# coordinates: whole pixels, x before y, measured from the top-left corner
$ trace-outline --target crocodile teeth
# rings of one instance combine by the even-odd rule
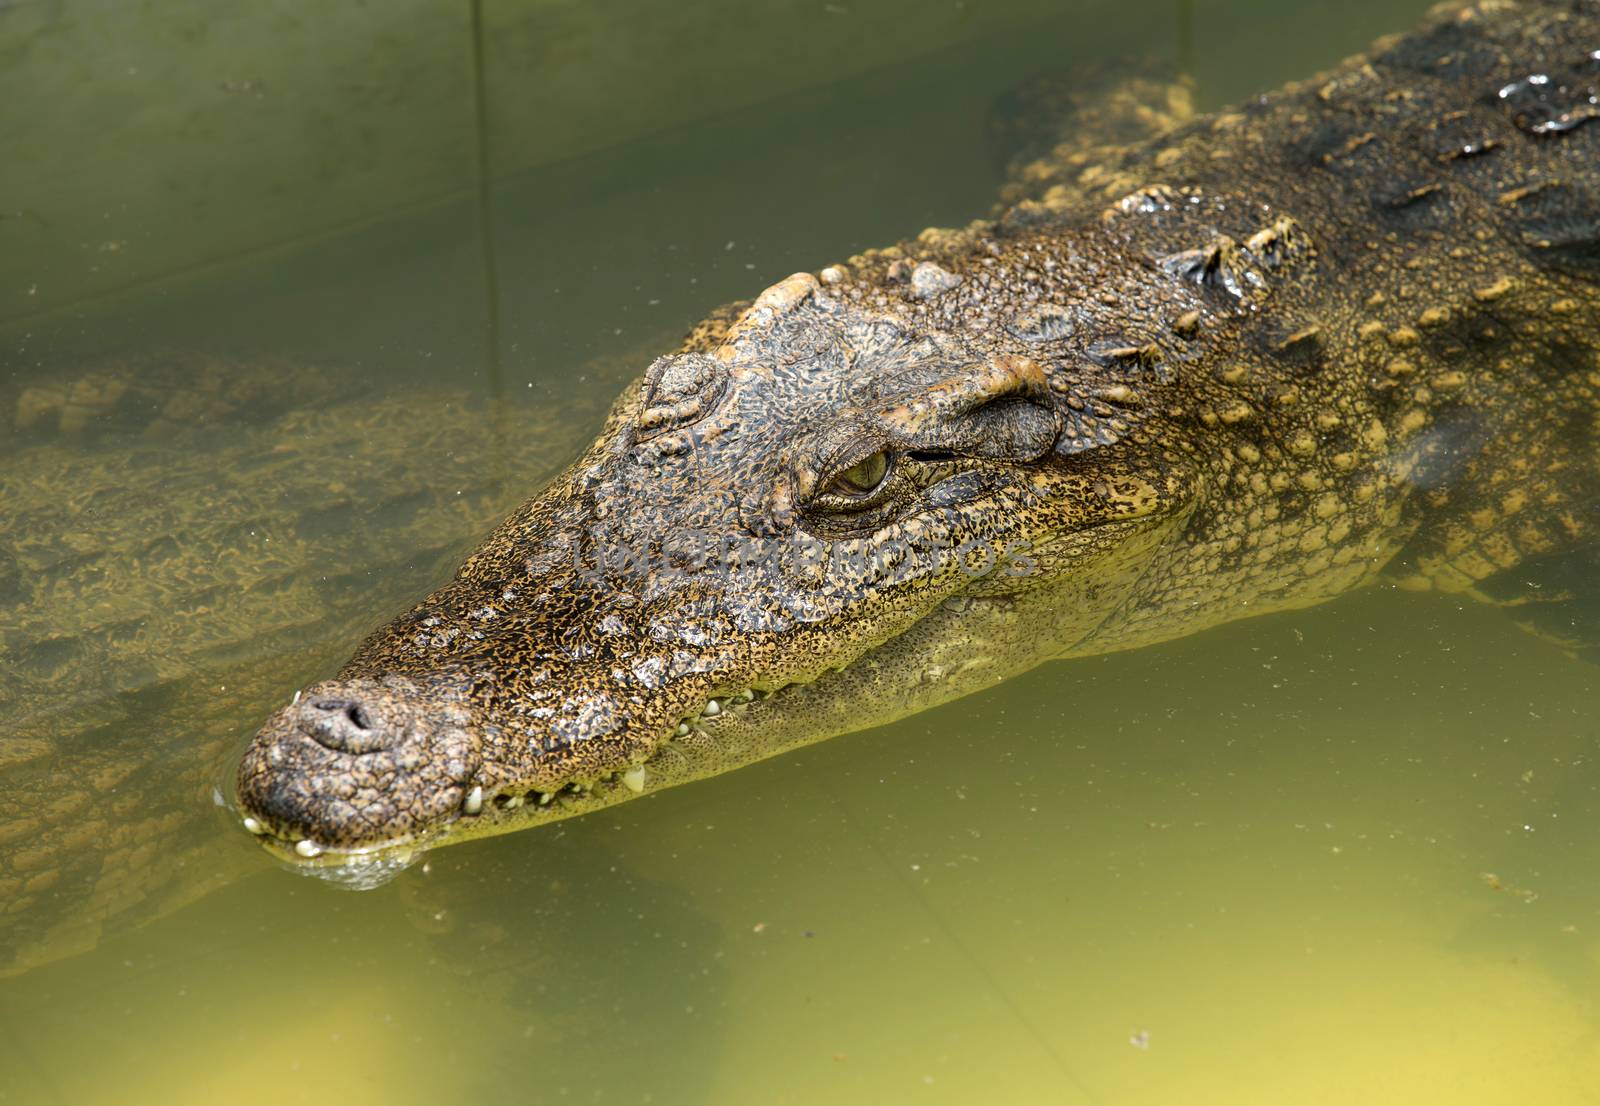
[[[717,700],[713,699],[708,701],[701,713],[703,716],[710,717],[720,714],[722,709],[720,704]]]
[[[261,835],[265,833],[265,828],[259,821],[254,818],[246,815],[242,820],[243,827],[252,834],[257,835]]]
[[[483,805],[483,790],[481,786],[475,786],[468,794],[463,804],[463,812],[469,815],[475,815],[481,812]]]
[[[621,774],[622,781],[630,791],[636,794],[640,793],[644,790],[645,776],[645,770],[643,766],[633,766]]]
[[[740,702],[748,702],[754,699],[756,694],[753,689],[747,688],[733,696],[734,700]]]
[[[524,799],[520,796],[513,796],[508,798],[505,803],[506,809],[515,809],[523,805]]]
[[[549,792],[540,792],[538,796],[538,806],[545,806],[549,805],[553,798],[553,793]]]
[[[680,722],[676,728],[676,735],[680,737],[685,736],[690,732],[690,726],[688,722]]]
[[[295,844],[294,848],[296,853],[302,857],[309,859],[319,856],[323,851],[321,847],[309,839],[302,839]]]

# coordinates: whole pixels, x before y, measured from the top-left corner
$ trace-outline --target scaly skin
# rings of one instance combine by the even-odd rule
[[[1535,555],[1594,541],[1600,473],[1600,119],[1600,7],[1573,3],[1493,4],[1445,14],[1325,76],[1092,162],[1055,154],[1021,173],[1023,197],[994,221],[941,232],[775,284],[731,324],[719,313],[618,401],[600,437],[567,472],[503,523],[448,584],[367,641],[334,680],[314,685],[267,721],[240,763],[237,792],[248,824],[272,848],[334,878],[372,883],[428,847],[568,817],[924,709],[1053,659],[1137,647],[1242,617],[1322,602],[1391,572],[1411,585],[1460,590]]]

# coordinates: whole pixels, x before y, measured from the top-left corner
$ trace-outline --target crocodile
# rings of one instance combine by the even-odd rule
[[[1600,526],[1600,12],[1592,0],[1531,0],[1449,8],[1324,75],[1120,148],[1059,146],[1024,164],[997,214],[781,280],[749,302],[714,312],[616,401],[598,437],[568,469],[503,522],[443,586],[368,638],[333,678],[307,685],[270,716],[242,756],[235,784],[240,819],[285,864],[358,887],[384,881],[429,848],[580,815],[932,707],[1050,661],[1140,647],[1242,618],[1313,605],[1376,582],[1486,596],[1506,578],[1593,548]]]

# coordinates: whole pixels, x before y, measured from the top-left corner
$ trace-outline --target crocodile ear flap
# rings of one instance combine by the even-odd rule
[[[1052,402],[1042,366],[1028,358],[1005,355],[985,364],[967,367],[954,375],[917,390],[916,394],[877,411],[875,420],[903,449],[1017,461],[1032,461],[1052,451],[1061,430],[1061,420]]]

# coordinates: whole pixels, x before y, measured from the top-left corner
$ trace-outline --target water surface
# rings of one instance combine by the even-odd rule
[[[152,439],[137,422],[0,444],[5,471],[34,490],[53,473],[154,473],[185,543],[234,510],[241,523],[208,538],[247,585],[200,600],[182,589],[182,556],[137,561],[146,583],[170,566],[182,613],[152,602],[112,636],[98,607],[147,592],[62,572],[61,645],[6,662],[33,682],[0,727],[46,751],[25,764],[46,790],[0,824],[42,818],[105,749],[140,772],[68,817],[93,828],[75,855],[127,873],[121,895],[71,896],[87,868],[31,896],[25,971],[0,980],[0,1100],[22,1102],[406,1101],[482,1096],[544,1102],[722,1103],[1471,1104],[1600,1102],[1600,925],[1596,673],[1487,608],[1382,589],[1131,653],[1053,666],[944,708],[578,821],[444,850],[384,889],[356,895],[276,871],[211,799],[240,743],[286,692],[334,666],[368,630],[429,586],[486,526],[582,444],[619,388],[708,308],[874,244],[985,214],[997,182],[982,139],[987,109],[1017,77],[1133,50],[1190,56],[1210,108],[1327,66],[1426,5],[1196,5],[1187,43],[1174,4],[1140,2],[954,23],[958,42],[912,56],[855,54],[850,70],[673,124],[648,110],[655,62],[621,67],[640,120],[585,153],[501,172],[517,147],[569,141],[495,79],[496,37],[488,37],[486,185],[286,249],[6,324],[3,360],[7,393],[70,382],[127,351],[192,350],[317,366],[326,394],[288,397],[289,424],[240,418]],[[364,502],[352,526],[330,521],[294,562],[255,527],[314,493]],[[91,567],[125,543],[115,497],[89,500],[48,525]],[[118,786],[164,812],[150,845],[112,846]],[[778,17],[755,13],[719,49],[773,50]],[[338,433],[338,464],[300,475],[284,458]],[[841,20],[877,27],[870,5],[817,5],[818,42]],[[362,518],[409,536],[378,556],[361,542]],[[50,517],[12,484],[9,519]],[[600,53],[563,60],[577,74],[613,71]],[[416,408],[443,403],[434,434],[417,433]],[[241,490],[291,486],[297,490],[244,503]]]

